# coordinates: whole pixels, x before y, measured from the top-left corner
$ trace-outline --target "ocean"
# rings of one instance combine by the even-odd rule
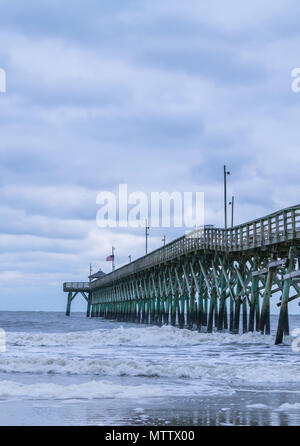
[[[300,425],[300,353],[294,352],[291,345],[294,340],[292,336],[285,338],[283,345],[274,346],[277,317],[271,316],[272,335],[266,336],[256,333],[233,335],[226,333],[216,333],[210,334],[167,326],[157,327],[86,318],[83,313],[72,313],[70,317],[54,312],[0,312],[0,328],[6,332],[6,351],[0,353],[0,425],[108,425],[112,426],[133,425],[171,426],[260,425]],[[291,315],[290,320],[291,329],[300,327],[300,316]]]

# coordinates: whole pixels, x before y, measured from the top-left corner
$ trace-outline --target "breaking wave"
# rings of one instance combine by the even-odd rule
[[[82,332],[79,331],[66,333],[43,333],[7,332],[7,341],[8,345],[21,346],[58,346],[62,345],[67,346],[85,345],[92,346],[105,346],[123,345],[144,346],[189,346],[201,344],[265,344],[273,344],[274,340],[273,336],[263,336],[258,333],[248,333],[239,335],[235,335],[227,333],[214,333],[210,334],[178,328],[170,326],[162,326],[164,327],[128,328],[121,327],[109,330],[102,329]]]
[[[289,382],[300,383],[300,363],[295,363],[288,366],[283,362],[275,363],[267,363],[262,359],[256,361],[242,360],[238,362],[213,358],[209,359],[190,360],[184,359],[182,361],[178,360],[161,361],[139,357],[133,358],[113,358],[109,359],[66,357],[39,355],[26,355],[22,357],[0,357],[0,373],[58,374],[108,376],[134,376],[180,378],[191,379],[195,378],[200,379],[226,380],[228,382],[241,381],[247,383],[285,383]]]

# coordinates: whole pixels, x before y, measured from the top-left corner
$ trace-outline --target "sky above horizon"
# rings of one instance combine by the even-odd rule
[[[168,191],[203,191],[205,195],[205,223],[223,226],[223,164],[232,172],[228,180],[228,196],[234,194],[236,202],[236,223],[247,221],[299,202],[299,129],[300,95],[291,91],[291,71],[300,65],[300,8],[297,0],[254,0],[250,2],[212,0],[208,1],[107,0],[67,1],[50,0],[21,2],[2,0],[0,4],[0,67],[6,70],[8,92],[0,94],[0,273],[1,289],[0,310],[64,310],[66,303],[61,284],[68,280],[86,280],[91,262],[95,271],[99,267],[108,272],[112,266],[104,260],[115,245],[117,267],[127,262],[129,253],[134,259],[144,254],[144,231],[120,228],[102,229],[96,226],[96,195],[103,190],[115,192],[121,183],[128,184],[129,191]],[[150,229],[149,250],[160,247],[162,235],[166,233],[167,241],[182,234],[177,231]],[[79,298],[74,301],[73,308],[83,310],[86,304]]]

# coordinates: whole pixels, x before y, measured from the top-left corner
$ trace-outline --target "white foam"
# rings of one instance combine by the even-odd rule
[[[31,384],[24,384],[14,381],[4,380],[0,382],[0,401],[4,399],[24,398],[27,399],[53,399],[73,401],[77,399],[119,398],[147,398],[173,396],[199,396],[232,395],[236,392],[228,386],[216,386],[212,387],[209,382],[203,381],[195,382],[178,387],[175,383],[169,383],[151,382],[151,384],[129,385],[123,385],[104,380],[100,381],[94,380],[79,384],[65,385],[43,382]],[[134,410],[138,413],[143,413],[143,408],[138,408]]]
[[[286,355],[278,347],[272,357],[274,338],[256,333],[234,335],[227,333],[216,333],[210,334],[167,326],[161,327],[134,327],[60,333],[36,333],[14,332],[7,333],[8,349],[6,355],[0,355],[0,373],[62,374],[110,376],[136,376],[199,379],[213,379],[214,381],[256,383],[300,383],[300,362],[294,354]]]
[[[136,398],[162,396],[163,390],[148,385],[126,386],[118,385],[114,383],[106,381],[92,381],[80,384],[65,385],[61,385],[50,383],[37,383],[28,385],[22,384],[12,381],[0,381],[0,398],[12,398],[19,397],[28,399],[56,399],[60,400],[69,399],[87,399],[110,398]]]
[[[251,404],[246,406],[247,408],[258,409],[268,409],[268,406],[264,404],[260,403],[256,403],[258,404]]]
[[[279,407],[279,408],[275,410],[279,412],[284,411],[296,410],[299,411],[300,409],[300,403],[296,403],[292,404],[288,403],[285,403],[280,406]]]
[[[292,363],[288,365],[283,362],[267,362],[262,359],[251,361],[243,358],[239,361],[229,358],[225,361],[223,357],[219,359],[215,357],[208,358],[190,359],[183,358],[182,362],[179,358],[155,360],[137,356],[132,358],[121,357],[105,359],[95,357],[89,358],[72,357],[50,356],[46,354],[25,355],[19,356],[0,356],[0,372],[5,373],[63,374],[81,374],[107,376],[133,376],[187,378],[225,380],[231,382],[238,381],[253,383],[285,383],[289,382],[300,383],[300,363]]]
[[[92,346],[117,345],[152,346],[187,346],[203,344],[273,344],[274,340],[273,336],[263,336],[257,333],[247,333],[238,335],[234,335],[229,333],[215,333],[209,334],[168,326],[162,327],[136,327],[125,328],[121,327],[109,330],[105,329],[64,333],[43,333],[7,332],[7,342],[9,345],[22,346],[56,346],[63,345],[67,346],[84,345]]]

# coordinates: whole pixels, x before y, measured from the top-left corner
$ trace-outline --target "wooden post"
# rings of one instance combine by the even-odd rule
[[[226,303],[226,292],[227,282],[225,276],[223,272],[222,283],[222,288],[221,286],[222,291],[221,298],[219,305],[218,325],[217,327],[218,331],[222,331],[224,326],[224,311]]]
[[[71,290],[68,294],[68,297],[66,311],[66,316],[70,316],[71,308],[72,297],[72,293]]]
[[[171,325],[174,326],[176,325],[176,299],[175,295],[176,294],[172,295],[171,304]]]
[[[183,329],[184,327],[185,317],[184,313],[185,307],[185,299],[184,295],[181,295],[180,300],[178,304],[179,316],[179,328]]]
[[[207,293],[204,297],[204,302],[202,314],[202,324],[203,326],[207,326],[207,321],[208,305],[208,300]]]
[[[191,330],[194,326],[196,313],[195,302],[195,288],[196,287],[192,286],[190,300],[190,323],[189,328],[191,328]]]
[[[91,293],[88,293],[88,297],[87,308],[86,316],[89,317],[90,317],[91,303],[91,297],[92,299],[91,295],[92,297]]]
[[[143,324],[147,323],[147,301],[144,295],[142,305],[142,322]]]
[[[238,279],[237,284],[236,291],[236,295],[234,317],[234,321],[233,332],[234,334],[238,334],[239,333],[240,319],[240,314],[241,300],[239,294],[242,288],[240,281]]]
[[[258,276],[256,275],[257,276],[252,276],[251,289],[251,295],[249,321],[249,328],[248,328],[250,332],[254,332],[254,325],[255,313],[258,314],[258,323],[256,323],[256,327],[258,328],[259,320],[259,301],[258,280]],[[253,265],[254,270],[257,270],[258,266],[258,262],[256,260]],[[258,312],[257,309],[257,304],[258,306]]]
[[[231,295],[230,298],[230,324],[229,329],[232,334],[234,330],[234,300]]]
[[[160,326],[161,326],[162,318],[162,308],[161,299],[159,296],[157,299],[157,311],[156,324]]]
[[[198,332],[200,332],[202,327],[203,309],[203,299],[201,293],[201,291],[199,291],[197,306],[197,326]]]
[[[248,331],[247,320],[247,300],[248,299],[244,298],[243,305],[243,333],[246,333]]]
[[[269,270],[267,276],[263,300],[261,312],[260,323],[260,330],[263,335],[264,333],[268,335],[270,334],[270,301],[274,272],[274,268],[269,268]]]
[[[280,313],[279,318],[277,332],[275,341],[275,345],[281,344],[283,340],[283,333],[288,331],[288,305],[289,295],[291,283],[291,278],[286,278],[284,281],[282,296]],[[289,253],[288,264],[286,270],[286,274],[290,274],[294,268],[294,252],[295,248],[291,246]]]
[[[236,334],[240,333],[239,332],[240,318],[240,312],[241,302],[240,297],[238,297],[236,298],[235,309],[235,313],[234,328],[233,332]]]
[[[218,297],[216,296],[214,308],[215,312],[214,310],[214,324],[216,328],[218,325],[219,310],[219,306]]]
[[[186,297],[185,301],[186,303],[186,324],[187,328],[190,328],[191,326],[191,321],[190,304],[190,297],[191,299],[190,292]]]
[[[214,288],[211,293],[210,303],[208,320],[207,331],[208,333],[212,333],[213,329],[213,320],[214,312],[216,297],[216,292]]]
[[[224,304],[224,318],[223,323],[224,321],[224,329],[227,330],[228,328],[228,322],[227,307],[227,299],[225,299]]]

